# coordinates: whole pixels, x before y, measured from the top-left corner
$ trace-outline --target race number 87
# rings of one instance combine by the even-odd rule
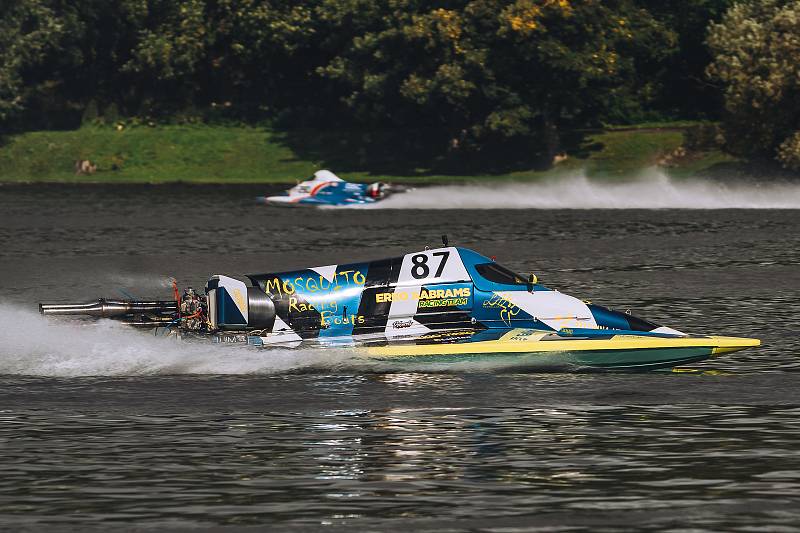
[[[421,279],[429,277],[430,271],[428,264],[429,255],[425,254],[418,254],[411,257],[412,264],[411,273],[412,277],[416,279]],[[434,277],[440,277],[443,271],[450,254],[449,250],[448,251],[434,252],[430,255],[440,258]]]

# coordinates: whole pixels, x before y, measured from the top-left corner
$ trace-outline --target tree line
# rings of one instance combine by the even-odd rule
[[[796,69],[796,25],[798,20],[796,2],[773,0],[735,2],[729,0],[119,0],[0,0],[0,124],[5,131],[39,128],[68,128],[99,120],[112,123],[125,116],[155,122],[190,120],[268,122],[286,127],[373,132],[402,132],[403,141],[391,140],[403,150],[473,153],[511,146],[521,139],[537,139],[545,155],[552,155],[563,143],[566,132],[603,125],[677,119],[724,119],[727,128],[745,130],[752,120],[761,126],[729,141],[731,149],[756,154],[800,152],[800,136],[793,131],[800,106],[796,79],[783,72],[763,81],[771,87],[750,91],[747,79],[762,72],[761,56],[780,63],[776,70]],[[793,111],[767,109],[775,97]],[[774,44],[775,34],[786,35],[785,43]]]

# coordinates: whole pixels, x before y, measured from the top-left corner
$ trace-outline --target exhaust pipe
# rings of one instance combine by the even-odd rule
[[[39,303],[39,312],[44,315],[81,315],[105,318],[118,318],[138,314],[152,313],[162,315],[175,315],[178,311],[177,301],[146,301],[114,300],[101,298],[96,301],[84,303]]]

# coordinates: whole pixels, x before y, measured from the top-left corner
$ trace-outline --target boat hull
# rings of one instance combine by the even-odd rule
[[[370,358],[382,360],[423,362],[434,363],[481,362],[518,367],[558,367],[562,366],[614,370],[643,370],[672,367],[702,361],[714,356],[737,351],[759,345],[758,339],[727,337],[686,337],[664,338],[624,336],[613,336],[607,339],[544,340],[544,335],[519,338],[519,334],[510,333],[508,337],[492,341],[444,344],[406,344],[379,346],[367,348],[364,355]]]
[[[272,206],[281,207],[303,207],[308,205],[299,203],[298,199],[293,199],[287,196],[283,196],[263,197],[256,197],[256,203]]]
[[[376,202],[360,199],[349,199],[345,201],[330,202],[317,200],[313,197],[309,198],[294,198],[287,196],[275,196],[271,197],[256,197],[256,203],[277,207],[307,208],[343,207],[368,204]]]

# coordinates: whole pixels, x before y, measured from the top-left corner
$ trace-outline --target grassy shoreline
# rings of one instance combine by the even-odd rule
[[[610,128],[600,132],[586,134],[565,160],[550,170],[526,170],[497,174],[445,175],[421,172],[413,175],[376,173],[355,163],[347,165],[352,171],[299,155],[279,139],[280,135],[266,128],[211,125],[138,127],[87,127],[71,131],[46,131],[28,132],[7,137],[0,144],[0,183],[61,183],[140,184],[190,183],[205,184],[251,184],[262,183],[289,184],[306,177],[321,168],[329,168],[346,179],[356,181],[388,181],[413,184],[432,183],[451,183],[494,180],[536,180],[581,171],[592,177],[613,178],[633,175],[644,168],[665,162],[683,143],[685,126],[681,125],[671,127],[640,127]],[[670,161],[668,172],[680,176],[700,173],[718,164],[736,162],[729,156],[716,151],[700,153]],[[97,164],[98,171],[91,175],[76,175],[74,165],[77,159],[88,159]]]

